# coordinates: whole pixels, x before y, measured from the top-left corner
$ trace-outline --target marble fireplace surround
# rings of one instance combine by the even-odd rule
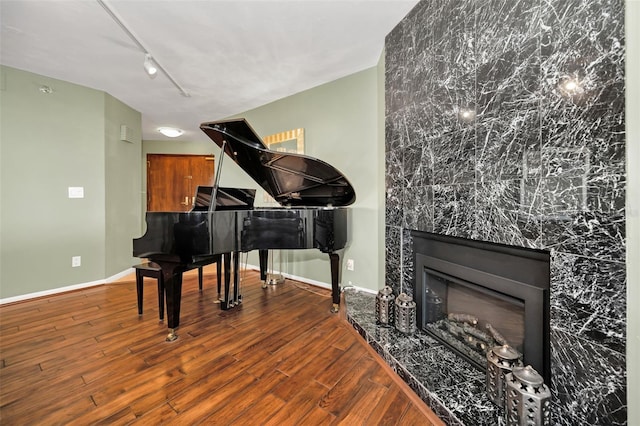
[[[621,0],[422,0],[385,38],[385,282],[380,284],[411,295],[414,272],[412,230],[550,251],[550,323],[553,424],[571,426],[579,424],[627,425],[626,361],[626,325],[627,299],[625,206],[626,184],[625,157],[625,2]],[[419,366],[437,362],[446,367],[426,373],[427,397],[442,403],[465,425],[483,424],[478,417],[465,417],[466,401],[484,393],[483,381],[425,336],[419,334],[408,340],[393,331],[360,326],[366,336],[408,381],[416,381]],[[569,81],[581,83],[578,93],[566,89]],[[427,345],[426,350],[412,351],[414,345]],[[484,406],[468,412],[486,413]],[[363,304],[370,295],[360,295]]]

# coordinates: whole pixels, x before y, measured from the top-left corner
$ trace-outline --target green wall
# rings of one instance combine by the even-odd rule
[[[301,127],[305,129],[305,154],[326,161],[342,172],[352,184],[356,192],[356,202],[351,207],[350,244],[342,254],[342,285],[352,285],[377,291],[383,285],[384,271],[383,221],[384,169],[383,119],[384,81],[378,67],[368,69],[246,112],[238,116],[245,117],[259,135],[267,135]],[[323,283],[330,283],[330,269],[327,255],[315,250],[291,251],[282,256],[287,260],[282,269],[285,273]],[[237,173],[245,174],[236,167],[231,170],[232,161],[225,160],[221,180],[224,186],[247,183],[246,179],[238,178]],[[354,259],[354,271],[346,270],[346,258]],[[257,256],[251,255],[249,263],[257,266]],[[262,191],[257,194],[258,201],[262,200]],[[280,269],[277,260],[274,269]],[[254,182],[250,187],[258,187]]]
[[[141,184],[142,166],[140,162],[142,141],[141,140],[141,114],[106,93],[105,98],[105,128],[104,143],[106,172],[105,177],[106,238],[105,245],[105,278],[120,273],[124,269],[140,261],[132,256],[132,238],[140,236],[141,202]],[[120,140],[121,125],[126,125],[131,131],[131,141],[127,142]]]
[[[140,133],[141,115],[103,92],[8,67],[0,67],[0,299],[33,294],[45,294],[52,290],[102,282],[110,274],[121,272],[132,265],[131,248],[131,235],[124,235],[133,227],[139,229],[140,168],[139,163],[140,142],[130,147],[134,162],[122,157],[118,144],[120,119],[126,117],[129,125]],[[84,199],[68,199],[69,186],[84,187]],[[125,204],[135,203],[135,214],[129,214],[122,209]],[[71,267],[71,256],[81,256],[81,267]],[[129,244],[128,256],[120,252],[126,245],[125,240]],[[51,93],[42,93],[41,86],[51,87]],[[135,192],[134,198],[126,194]]]

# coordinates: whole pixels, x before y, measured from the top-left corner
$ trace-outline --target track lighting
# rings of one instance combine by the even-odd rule
[[[161,64],[156,61],[145,44],[130,30],[120,17],[118,13],[114,10],[107,0],[96,0],[103,8],[107,13],[121,28],[139,48],[139,49],[145,53],[144,70],[153,79],[160,69],[163,73],[180,92],[185,97],[190,97],[190,95],[173,77]]]
[[[144,63],[144,68],[149,77],[154,79],[157,74],[158,68],[151,55],[146,53]]]

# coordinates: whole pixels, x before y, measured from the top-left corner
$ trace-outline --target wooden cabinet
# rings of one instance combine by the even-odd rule
[[[205,185],[212,186],[214,182],[214,155],[147,154],[147,211],[189,211],[192,207],[197,185]]]

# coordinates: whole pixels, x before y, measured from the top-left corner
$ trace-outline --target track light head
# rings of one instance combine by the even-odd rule
[[[150,78],[154,78],[157,74],[158,68],[150,54],[146,54],[145,56],[144,65],[145,72],[149,75]]]

